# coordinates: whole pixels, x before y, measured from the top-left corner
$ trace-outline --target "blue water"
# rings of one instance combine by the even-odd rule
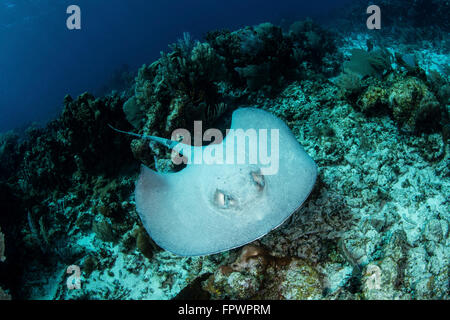
[[[318,0],[311,4],[310,1],[288,0],[269,1],[253,0],[229,0],[225,1],[195,0],[172,1],[158,0],[3,0],[0,4],[0,132],[35,122],[43,123],[58,115],[62,107],[63,97],[67,94],[75,96],[85,91],[98,92],[107,83],[114,71],[125,64],[135,71],[140,65],[154,61],[162,50],[182,36],[183,32],[190,32],[193,37],[199,39],[208,31],[223,28],[232,30],[244,26],[269,21],[277,24],[291,21],[308,16],[319,18],[332,8],[340,6],[349,1]],[[66,28],[66,8],[73,3],[81,7],[82,14],[82,30],[70,31]]]

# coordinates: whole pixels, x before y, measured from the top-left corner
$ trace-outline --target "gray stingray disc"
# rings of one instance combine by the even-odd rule
[[[227,134],[222,143],[203,147],[194,147],[206,154],[214,147],[215,152],[228,149],[245,156],[245,163],[237,163],[237,155],[233,164],[220,163],[210,164],[188,164],[181,172],[171,173],[158,173],[144,166],[136,183],[135,197],[137,210],[150,237],[161,247],[176,254],[186,256],[206,255],[224,251],[244,245],[263,236],[280,225],[301,206],[310,193],[315,183],[317,174],[317,166],[300,145],[284,122],[268,112],[253,108],[241,108],[233,113],[231,129],[236,130]],[[246,148],[239,148],[238,140],[245,137],[249,129],[255,129],[258,141],[264,141],[263,136],[266,131],[269,154],[273,157],[270,165],[258,158],[256,162],[251,160],[250,151],[260,151],[264,147],[247,136]],[[276,173],[270,172],[269,167],[274,166],[274,162],[278,162],[278,169]],[[276,145],[279,150],[275,153],[271,147]],[[278,132],[278,138],[270,132]],[[273,160],[278,153],[277,161]]]

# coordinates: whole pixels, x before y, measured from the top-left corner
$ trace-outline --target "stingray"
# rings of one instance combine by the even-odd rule
[[[191,161],[181,171],[173,173],[160,173],[142,165],[140,175],[136,183],[135,194],[136,209],[149,235],[162,248],[175,254],[183,256],[194,256],[214,254],[242,246],[262,237],[285,222],[303,203],[309,195],[315,183],[317,174],[317,166],[297,141],[293,134],[284,122],[268,112],[254,108],[240,108],[233,112],[231,126],[226,136],[220,144],[211,144],[207,146],[189,146],[183,143],[152,136],[133,135],[155,141],[177,151]],[[221,154],[223,150],[226,155],[223,161],[196,162],[195,155]],[[264,149],[264,143],[268,146],[266,151],[271,156],[272,164],[258,152]],[[256,140],[251,138],[250,132],[256,133]],[[252,155],[255,151],[259,154],[256,160]],[[236,141],[246,142],[244,147]],[[228,151],[234,151],[230,157]]]

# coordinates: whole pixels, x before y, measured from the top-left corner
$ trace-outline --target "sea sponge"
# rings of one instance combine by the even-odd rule
[[[439,127],[442,114],[442,108],[434,95],[427,87],[424,82],[414,77],[408,77],[394,83],[389,93],[388,100],[389,105],[392,110],[394,118],[402,129],[409,132],[431,132]]]

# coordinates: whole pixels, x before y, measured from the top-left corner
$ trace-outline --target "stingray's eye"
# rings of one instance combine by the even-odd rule
[[[236,206],[237,201],[230,195],[221,190],[217,189],[214,195],[214,204],[220,208],[223,209],[227,209]]]
[[[262,174],[260,169],[257,171],[252,171],[251,173],[251,177],[253,181],[257,186],[259,190],[260,191],[262,191],[264,189],[265,185],[265,179],[263,174]]]

